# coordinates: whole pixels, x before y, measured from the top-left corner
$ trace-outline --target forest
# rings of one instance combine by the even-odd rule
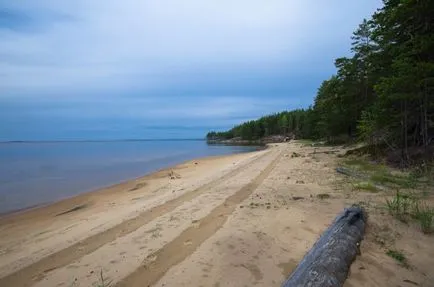
[[[351,57],[343,57],[335,60],[336,74],[322,82],[310,108],[285,111],[240,124],[225,132],[211,132],[207,134],[207,140],[239,138],[246,140],[255,140],[272,135],[285,135],[297,138],[318,139],[334,142],[343,140],[352,141],[363,141],[375,150],[382,149],[398,151],[403,162],[408,162],[412,156],[412,149],[425,150],[425,156],[434,143],[434,0],[383,0],[383,7],[379,9],[368,19],[363,20],[352,34]]]

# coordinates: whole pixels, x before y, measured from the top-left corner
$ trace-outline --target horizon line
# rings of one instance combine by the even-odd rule
[[[129,142],[152,141],[204,141],[207,139],[203,138],[163,138],[161,139],[105,139],[107,140],[102,139],[90,140],[92,139],[74,140],[12,140],[0,141],[0,144],[17,143],[69,143],[67,142],[74,143],[79,143],[102,142]]]

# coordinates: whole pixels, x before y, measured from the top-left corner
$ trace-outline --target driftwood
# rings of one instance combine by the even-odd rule
[[[351,264],[360,252],[360,243],[363,238],[366,221],[366,215],[363,209],[357,206],[353,206],[343,211],[323,234],[301,261],[295,270],[283,284],[282,287],[310,286],[311,287],[332,287],[343,286],[348,274]]]

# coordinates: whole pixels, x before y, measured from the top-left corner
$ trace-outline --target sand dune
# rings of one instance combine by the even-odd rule
[[[336,153],[322,153],[333,148],[305,147],[298,143],[273,144],[267,150],[245,154],[196,160],[132,181],[62,201],[50,206],[0,218],[0,286],[91,286],[99,281],[100,273],[115,286],[280,286],[306,252],[332,220],[344,207],[356,202],[369,202],[378,207],[384,200],[384,193],[354,192],[342,183],[342,176],[335,173]],[[416,227],[397,222],[378,208],[368,206],[370,218],[366,239],[362,244],[362,253],[353,265],[346,286],[433,286],[434,247],[433,238],[418,231]],[[384,244],[379,244],[378,238],[407,252],[411,268],[404,268],[385,254]],[[290,157],[295,152],[301,156]],[[338,154],[345,151],[334,149]]]

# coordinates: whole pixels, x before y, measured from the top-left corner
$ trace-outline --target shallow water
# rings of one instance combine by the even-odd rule
[[[34,142],[0,143],[0,214],[51,202],[130,179],[195,158],[217,155],[224,155],[251,151],[258,148],[251,146],[220,146],[207,145],[205,141],[194,140],[172,141],[115,141],[93,142]]]

